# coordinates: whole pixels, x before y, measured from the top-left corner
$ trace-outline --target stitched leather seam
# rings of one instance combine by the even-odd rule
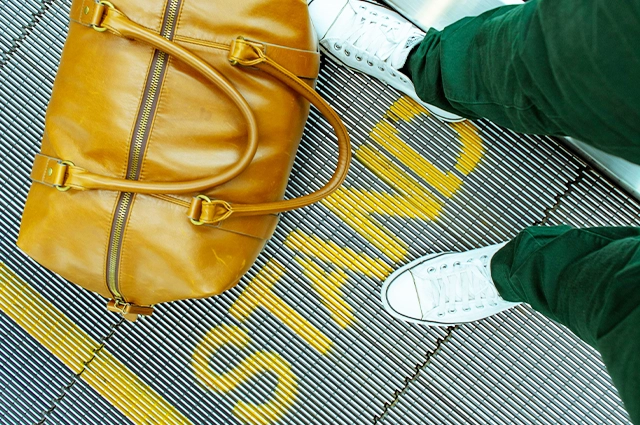
[[[82,10],[85,6],[85,1],[87,0],[83,0],[80,9],[80,14],[75,14],[80,16],[71,16],[71,13],[69,17],[71,21],[82,25],[84,26],[88,26],[81,21],[82,14],[81,16]]]
[[[174,38],[175,41],[180,41],[185,43],[194,44],[217,49],[224,50],[230,50],[230,44],[226,44],[222,43],[199,39],[184,36],[180,36],[176,35]]]
[[[42,174],[38,179],[40,183],[46,184],[45,181],[45,177],[46,171],[44,171],[48,168],[48,164],[50,160],[51,159],[47,159],[47,165],[41,170],[42,172]]]
[[[83,10],[86,6],[86,0],[83,0],[81,5],[80,12],[80,18],[79,16],[78,20],[81,24],[86,25],[86,23],[84,22],[82,22],[82,12]]]
[[[268,237],[264,238],[256,235],[252,235],[238,231],[218,226],[205,224],[204,226],[206,227],[210,227],[214,229],[223,231],[255,239],[262,240],[267,240],[270,238]]]
[[[172,196],[161,194],[150,194],[149,196],[168,202],[172,203],[179,206],[186,208],[189,208],[189,203],[178,198],[176,198]]]

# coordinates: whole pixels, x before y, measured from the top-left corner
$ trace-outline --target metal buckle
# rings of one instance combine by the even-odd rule
[[[70,187],[72,186],[61,186],[55,185],[57,186],[54,186],[58,191],[65,192],[72,188]],[[75,166],[74,162],[63,160],[58,162],[60,164],[68,166]]]
[[[118,300],[114,300],[114,307],[113,305],[114,310],[111,310],[120,314],[124,315],[126,308],[131,304]]]
[[[99,4],[106,7],[106,8],[115,9],[115,7],[111,2],[102,0],[97,3]],[[93,25],[92,28],[97,31],[99,32],[103,32],[107,31],[108,28],[100,26]]]
[[[201,199],[202,201],[211,202],[211,199],[208,197],[204,195],[200,195],[196,196],[197,199]],[[190,218],[191,223],[197,226],[200,226],[205,224],[204,222],[195,220]]]

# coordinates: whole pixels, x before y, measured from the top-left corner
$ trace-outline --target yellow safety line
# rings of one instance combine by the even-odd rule
[[[82,368],[82,362],[90,358],[93,349],[98,346],[97,342],[28,284],[11,271],[4,263],[0,262],[0,309],[75,373],[79,373]],[[190,424],[192,422],[137,376],[125,365],[106,350],[102,350],[80,377],[135,424]]]

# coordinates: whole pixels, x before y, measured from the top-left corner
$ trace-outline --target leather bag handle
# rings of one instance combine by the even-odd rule
[[[89,7],[97,9],[91,15],[96,16],[96,23],[102,18],[101,25],[89,25],[100,32],[109,31],[125,38],[144,42],[179,59],[190,66],[212,83],[234,102],[246,122],[248,139],[246,148],[237,162],[217,175],[184,182],[157,182],[121,179],[93,173],[65,161],[66,165],[64,183],[56,186],[64,190],[69,188],[82,190],[97,189],[151,194],[168,193],[174,194],[199,192],[225,183],[239,175],[251,162],[257,150],[258,144],[258,135],[257,124],[252,110],[244,98],[227,79],[197,56],[181,46],[133,22],[108,2],[95,3],[91,0]]]
[[[233,204],[220,201],[203,201],[201,196],[194,198],[192,202],[189,215],[191,219],[203,223],[215,223],[224,219],[231,215],[238,216],[245,216],[277,213],[299,208],[315,203],[330,195],[344,182],[348,171],[351,158],[351,147],[348,133],[341,119],[329,104],[315,91],[289,71],[265,55],[262,43],[249,41],[240,37],[232,43],[229,56],[231,63],[237,64],[248,67],[254,67],[279,79],[316,107],[333,128],[337,136],[338,150],[338,157],[336,169],[330,180],[320,189],[310,194],[288,200],[259,204]],[[192,214],[198,211],[199,217]]]
[[[36,166],[32,175],[36,180],[66,189],[71,188],[83,190],[97,189],[152,194],[166,194],[197,193],[224,183],[234,178],[249,165],[257,150],[257,125],[251,109],[240,93],[220,74],[200,58],[181,46],[132,21],[108,2],[100,2],[95,7],[105,10],[100,25],[97,17],[91,26],[100,31],[109,31],[122,37],[146,43],[180,60],[196,70],[224,92],[238,106],[248,125],[248,146],[240,160],[221,175],[183,182],[153,182],[121,179],[92,173],[69,162],[47,157],[35,158],[48,166],[55,162],[53,177],[58,177],[58,183],[41,178]],[[205,197],[196,197],[188,215],[198,223],[214,223],[233,215],[257,215],[278,213],[306,206],[321,200],[337,189],[346,177],[351,157],[351,148],[347,130],[336,112],[312,89],[296,76],[264,54],[264,46],[259,43],[247,41],[240,37],[231,44],[229,59],[232,64],[259,69],[275,77],[297,92],[317,108],[333,127],[338,139],[338,163],[332,178],[320,189],[310,194],[289,200],[258,204],[231,204],[219,200],[210,201]]]

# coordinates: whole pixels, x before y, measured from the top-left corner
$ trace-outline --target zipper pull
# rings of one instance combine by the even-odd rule
[[[153,306],[140,306],[133,304],[124,302],[120,300],[113,299],[108,302],[106,307],[109,311],[117,313],[123,315],[124,318],[129,321],[134,322],[137,320],[139,315],[147,316],[151,316],[153,312]]]

